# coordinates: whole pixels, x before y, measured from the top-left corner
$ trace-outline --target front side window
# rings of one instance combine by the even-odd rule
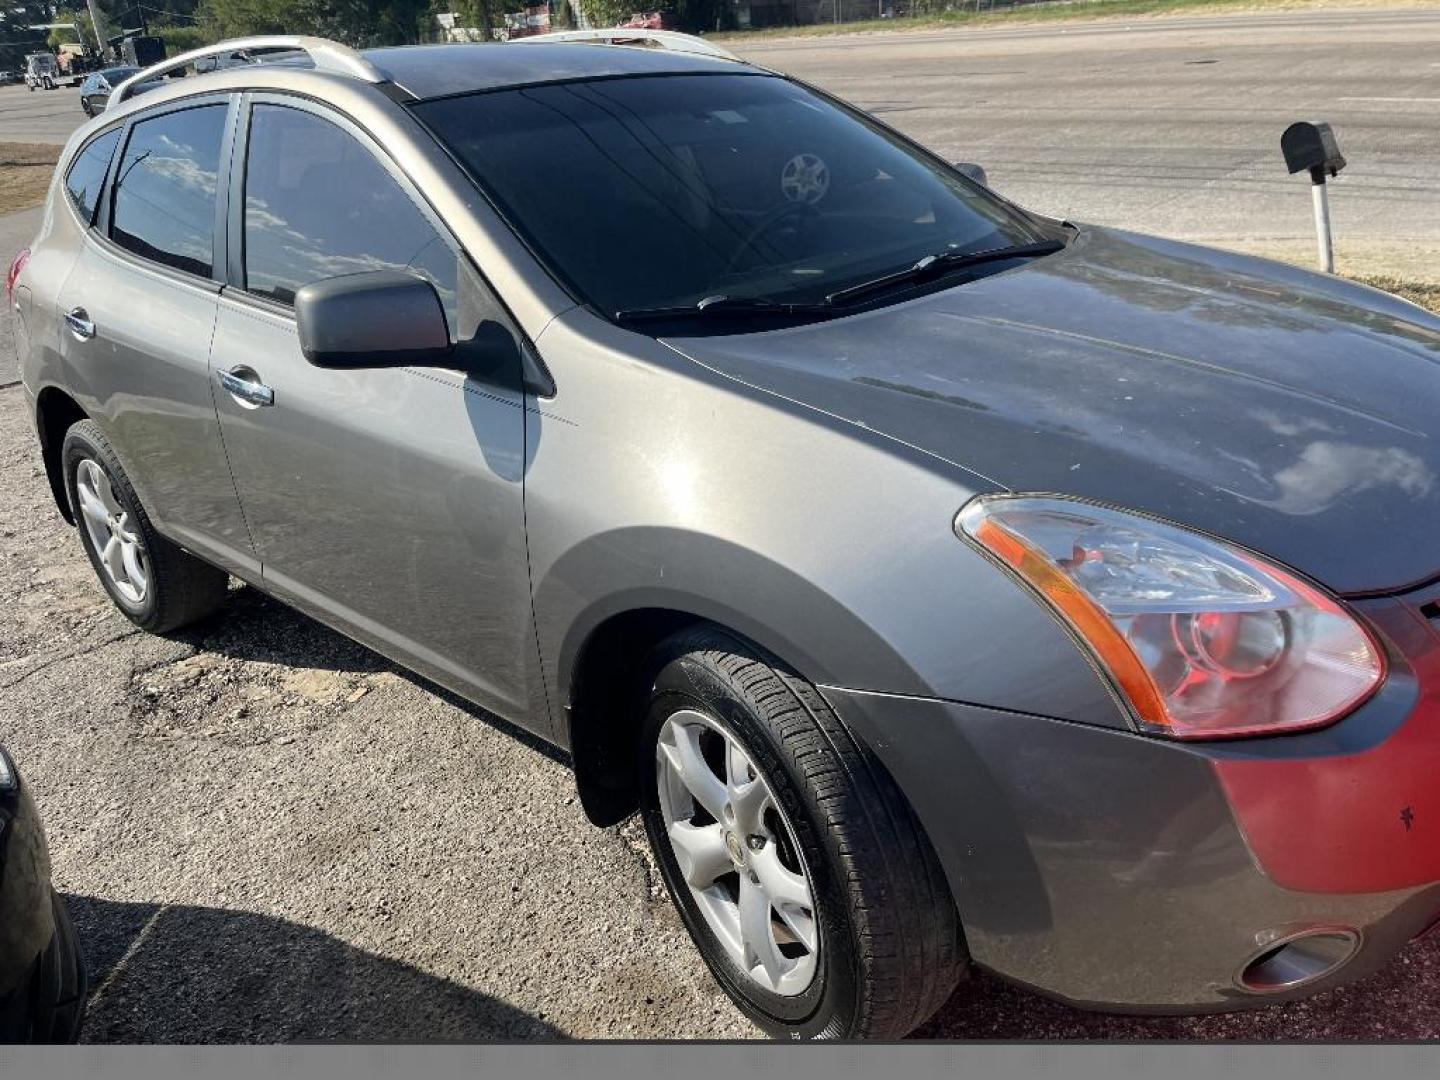
[[[417,105],[414,111],[465,164],[507,219],[562,279],[603,312],[686,306],[714,296],[804,304],[931,257],[1033,244],[1043,239],[1033,222],[884,129],[785,79],[763,75],[725,74],[640,77],[540,85],[443,99]]]
[[[68,194],[78,214],[87,226],[93,224],[95,211],[100,193],[122,130],[117,128],[95,138],[77,154],[66,175],[65,185]]]
[[[279,105],[257,104],[253,110],[249,133],[244,195],[244,265],[247,291],[291,304],[297,290],[307,283],[347,274],[383,269],[410,270],[427,278],[437,287],[453,329],[458,258],[406,192],[365,145],[337,125],[310,112]]]
[[[212,274],[219,163],[227,106],[218,103],[167,113],[134,124],[118,172],[114,191],[112,237],[115,243],[139,255],[174,268],[207,277]]]

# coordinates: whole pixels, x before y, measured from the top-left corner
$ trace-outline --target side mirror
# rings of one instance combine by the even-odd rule
[[[965,162],[957,162],[952,165],[957,171],[981,185],[988,187],[988,178],[985,170],[980,164]]]
[[[321,368],[356,369],[419,366],[450,366],[454,350],[440,299],[432,283],[411,273],[383,270],[339,276],[304,285],[295,295],[294,306],[302,352],[309,363]]]

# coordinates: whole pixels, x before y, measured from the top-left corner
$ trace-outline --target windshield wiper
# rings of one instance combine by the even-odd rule
[[[1035,243],[973,252],[949,252],[927,256],[905,269],[831,293],[818,303],[787,303],[756,297],[734,297],[724,294],[707,297],[692,305],[620,310],[613,314],[616,322],[664,322],[700,317],[742,318],[749,317],[824,317],[836,314],[835,309],[869,294],[895,285],[924,281],[958,269],[1012,259],[1043,256],[1062,250],[1066,245],[1057,239]]]
[[[974,252],[948,252],[924,257],[909,267],[829,294],[825,303],[835,306],[845,305],[865,295],[897,285],[926,281],[951,271],[1009,259],[1044,256],[1062,250],[1065,244],[1057,239],[1029,244],[990,249]]]
[[[699,317],[806,317],[832,314],[830,303],[790,303],[773,301],[755,297],[732,297],[724,294],[705,298],[692,305],[622,310],[615,312],[614,319],[618,322],[660,322]]]

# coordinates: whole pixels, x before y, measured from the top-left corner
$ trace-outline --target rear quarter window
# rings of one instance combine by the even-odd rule
[[[76,211],[87,227],[93,224],[96,208],[99,202],[100,190],[103,184],[120,137],[120,129],[116,128],[99,136],[86,145],[75,157],[66,174],[65,185],[68,197]]]

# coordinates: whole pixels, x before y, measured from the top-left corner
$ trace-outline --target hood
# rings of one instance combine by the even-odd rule
[[[1146,512],[1236,541],[1288,564],[1344,594],[1397,591],[1440,574],[1440,319],[1382,292],[1258,259],[1104,229],[1084,228],[1066,251],[1013,270],[868,313],[774,332],[667,340],[668,344],[707,367],[878,431],[978,474],[997,489],[1077,495]]]

